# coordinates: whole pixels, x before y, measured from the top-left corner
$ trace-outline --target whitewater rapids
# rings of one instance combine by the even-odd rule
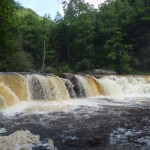
[[[0,149],[4,150],[8,148],[11,150],[19,150],[22,148],[29,150],[34,149],[47,148],[49,147],[48,143],[52,144],[49,149],[55,149],[55,148],[50,139],[52,139],[58,149],[65,150],[71,149],[73,150],[80,149],[99,150],[100,148],[107,149],[114,149],[119,150],[122,148],[127,150],[137,148],[137,150],[143,150],[150,149],[150,127],[149,129],[150,121],[150,76],[102,76],[97,78],[90,76],[73,75],[72,77],[64,78],[53,75],[48,75],[44,76],[35,74],[31,75],[23,75],[16,73],[2,73],[0,76]]]

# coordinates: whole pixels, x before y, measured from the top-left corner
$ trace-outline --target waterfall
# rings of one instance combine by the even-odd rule
[[[18,98],[22,101],[22,100],[26,100],[28,95],[27,91],[27,87],[25,79],[22,75],[15,73],[0,73],[0,83],[2,83],[11,89]]]
[[[98,82],[93,77],[89,76],[85,76],[85,77],[77,75],[76,76],[77,78],[80,82],[83,87],[83,88],[85,91],[86,98],[87,97],[91,97],[95,96],[104,95],[103,89],[101,87],[99,83],[98,85]]]
[[[104,90],[106,93],[106,95],[110,95],[127,94],[150,94],[150,87],[149,78],[148,76],[145,81],[145,78],[146,77],[138,76],[105,76],[100,79],[99,80],[100,84],[103,86]]]
[[[48,83],[48,79],[47,81],[46,77],[39,75],[33,74],[35,75],[29,75],[27,76],[28,78],[29,89],[29,93],[31,97],[31,100],[40,100],[47,99],[48,101],[49,90],[48,90],[50,87]]]
[[[59,77],[55,76],[49,76],[48,79],[50,83],[51,87],[51,90],[50,91],[52,96],[52,100],[62,100],[69,99],[70,98],[69,93],[63,81],[63,79],[62,81]]]
[[[71,98],[82,97],[92,97],[104,95],[109,96],[113,95],[136,94],[150,94],[150,76],[132,76],[134,75],[126,76],[119,76],[115,75],[107,76],[102,76],[98,79],[94,77],[90,76],[72,75],[67,77],[63,76],[61,78],[55,75],[46,75],[46,76],[35,74],[26,75],[22,75],[18,73],[0,73],[0,108],[4,108],[8,106],[12,106],[20,101],[37,100],[53,101],[62,100],[66,100]]]
[[[69,99],[69,94],[67,89],[64,83],[59,77],[55,76],[46,76],[38,75],[34,74],[36,75],[30,75],[28,76],[28,80],[31,98],[33,100],[58,100]]]
[[[86,96],[85,89],[83,86],[84,85],[82,79],[84,78],[78,75],[73,76],[75,77],[75,88],[74,88],[77,95],[77,97],[85,97]]]
[[[10,88],[1,83],[0,84],[0,108],[1,108],[14,105],[16,103],[19,101],[18,97],[12,92]]]
[[[90,96],[94,96],[105,95],[105,93],[102,86],[100,85],[102,84],[99,84],[98,80],[95,78],[91,76],[86,76],[85,78],[88,82],[90,88],[89,91],[91,88],[92,92]]]
[[[144,76],[145,81],[146,83],[150,83],[150,77],[148,76]]]
[[[71,98],[75,98],[76,96],[76,94],[74,90],[74,86],[70,80],[68,79],[63,79],[62,77],[62,79],[64,82],[67,88],[67,89],[69,92]]]

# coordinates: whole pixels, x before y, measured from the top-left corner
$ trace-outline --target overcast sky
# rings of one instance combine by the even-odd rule
[[[23,6],[27,8],[31,8],[32,9],[36,12],[41,16],[44,16],[45,13],[50,14],[50,15],[52,18],[53,20],[55,16],[57,11],[61,13],[62,13],[62,9],[61,4],[62,0],[14,0],[18,2]],[[99,4],[105,1],[103,0],[85,0],[85,1],[95,5],[96,8],[98,5]]]

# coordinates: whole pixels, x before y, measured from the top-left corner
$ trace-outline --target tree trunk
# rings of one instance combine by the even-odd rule
[[[68,64],[70,60],[69,56],[70,58],[70,54],[69,43],[69,33],[68,31],[67,40],[67,54]]]
[[[45,34],[44,44],[44,48],[43,51],[44,49],[43,54],[43,58],[42,65],[41,72],[43,72],[45,66],[45,62],[46,50],[46,36]]]

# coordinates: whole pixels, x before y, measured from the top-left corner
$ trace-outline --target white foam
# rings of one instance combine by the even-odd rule
[[[4,128],[0,128],[0,135],[2,133],[6,133],[8,131]]]
[[[99,82],[102,86],[103,87],[106,94],[107,95],[111,95],[128,94],[149,94],[150,92],[150,83],[148,82],[146,82],[146,78],[145,78],[141,76],[105,76],[97,80],[99,81]],[[147,80],[149,79],[148,77]]]
[[[93,109],[93,113],[96,109],[100,110],[104,108],[102,107],[109,106],[113,106],[132,107],[143,107],[141,106],[145,104],[143,103],[149,103],[150,97],[148,94],[147,97],[144,95],[139,97],[139,96],[132,95],[132,96],[127,95],[121,96],[122,95],[118,96],[110,96],[104,97],[104,96],[92,98],[80,99],[72,99],[64,101],[59,102],[57,101],[31,101],[21,102],[16,105],[6,109],[2,110],[1,112],[4,116],[9,117],[14,117],[15,115],[23,113],[24,114],[43,114],[57,112],[63,112],[67,113],[74,112],[79,108],[84,107],[90,107],[90,110],[88,111],[92,111]]]

